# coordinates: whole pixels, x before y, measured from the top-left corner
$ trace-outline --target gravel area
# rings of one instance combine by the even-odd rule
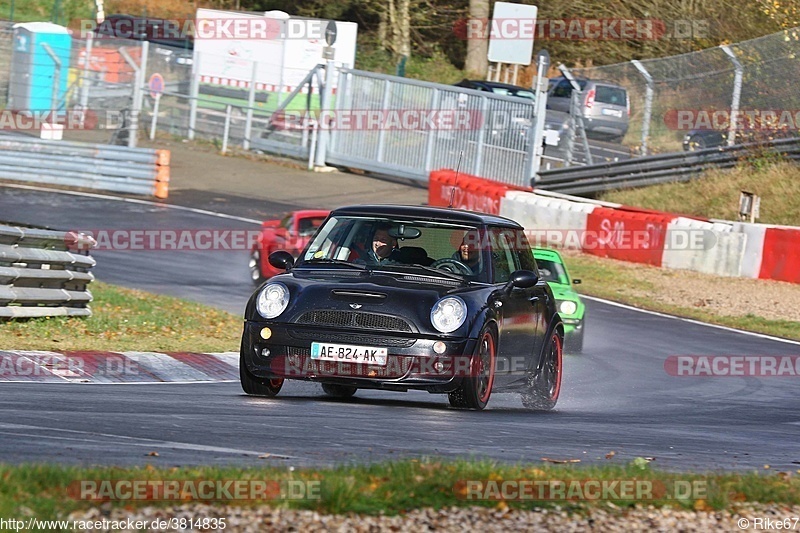
[[[590,258],[595,261],[612,263],[617,268],[622,269],[636,281],[650,285],[646,290],[639,290],[628,287],[623,289],[624,294],[651,299],[655,302],[683,307],[698,308],[717,315],[739,317],[753,315],[772,320],[784,320],[800,322],[800,284],[787,283],[778,281],[715,276],[684,270],[674,270],[608,259]],[[567,259],[578,256],[585,258],[591,257],[577,252],[566,252]]]
[[[682,531],[686,532],[727,531],[738,531],[755,528],[757,518],[779,520],[800,516],[800,506],[790,507],[775,505],[743,504],[730,511],[696,511],[649,507],[632,509],[620,509],[610,504],[603,508],[590,508],[580,513],[569,513],[558,508],[529,511],[504,510],[475,507],[471,508],[429,509],[415,510],[400,516],[323,515],[313,511],[298,511],[265,507],[249,508],[195,504],[171,508],[144,508],[132,511],[122,509],[102,510],[97,508],[84,512],[73,513],[69,518],[75,520],[140,520],[148,522],[181,518],[196,520],[205,517],[226,517],[225,532],[295,531],[368,532],[388,531],[397,532],[437,531],[441,532],[486,531],[532,531],[543,530],[565,532],[599,531],[608,532],[647,531]],[[147,531],[177,531],[167,528]],[[748,527],[742,527],[746,519]]]

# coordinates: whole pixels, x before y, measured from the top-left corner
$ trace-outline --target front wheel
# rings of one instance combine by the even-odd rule
[[[259,380],[250,374],[245,367],[244,357],[240,354],[240,360],[239,365],[240,373],[240,382],[243,390],[246,394],[251,395],[269,397],[273,397],[277,395],[281,389],[284,382],[283,378],[270,379],[265,381]]]
[[[458,389],[448,394],[449,401],[452,407],[480,410],[485,408],[491,395],[495,375],[496,355],[496,340],[493,332],[489,328],[484,328],[479,338],[479,342],[475,353],[471,356],[468,376],[464,376]]]
[[[522,401],[525,408],[533,410],[544,411],[552,410],[556,405],[560,391],[562,375],[563,341],[563,337],[555,330],[551,335],[544,353],[544,359],[541,369],[533,376],[529,376],[529,390],[522,395]]]
[[[254,248],[251,253],[248,265],[252,282],[257,286],[259,286],[267,279],[262,275],[261,268],[261,255],[258,248]]]

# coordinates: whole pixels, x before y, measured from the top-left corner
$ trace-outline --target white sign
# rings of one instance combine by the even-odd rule
[[[322,52],[325,45],[325,30],[329,21],[314,19],[300,19],[272,16],[272,12],[257,14],[206,9],[198,9],[196,15],[195,51],[198,55],[201,82],[226,85],[244,86],[253,78],[253,61],[258,63],[256,81],[258,85],[287,92],[297,86],[312,68],[324,62]],[[357,24],[337,21],[336,65],[346,64],[353,67],[355,59]]]
[[[492,20],[489,26],[489,39],[488,58],[490,62],[525,65],[531,64],[538,8],[536,6],[503,2],[496,2],[494,8],[494,12]]]

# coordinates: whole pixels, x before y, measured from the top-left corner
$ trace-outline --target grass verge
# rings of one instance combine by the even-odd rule
[[[643,457],[628,464],[593,466],[534,464],[507,465],[494,462],[461,460],[450,462],[420,459],[324,469],[291,469],[284,467],[240,468],[227,467],[165,468],[73,467],[49,465],[0,466],[0,516],[20,516],[21,512],[43,519],[60,519],[74,511],[94,507],[107,500],[111,506],[128,509],[152,505],[171,505],[195,501],[246,506],[270,505],[277,507],[314,510],[323,513],[399,514],[412,509],[477,506],[524,509],[558,506],[576,511],[610,503],[626,508],[642,505],[668,506],[696,510],[719,510],[740,502],[752,502],[800,505],[800,478],[785,472],[716,473],[704,474],[670,473],[652,469]],[[178,481],[184,494],[170,501],[134,500],[124,494],[120,482],[133,480],[153,486],[167,480]],[[198,481],[240,481],[250,487],[257,487],[255,498],[206,500],[192,492],[191,486],[199,486]],[[524,481],[536,488],[528,493],[531,497],[506,499],[495,489],[502,480]],[[598,481],[604,486],[617,488],[605,492],[605,497],[590,496],[587,481]],[[621,485],[613,485],[614,481],[638,483],[639,495],[622,493]],[[291,483],[294,487],[295,499],[280,494]],[[81,493],[81,481],[95,482]],[[91,500],[85,497],[102,495],[104,489],[108,498]],[[558,487],[570,487],[573,494],[560,493]],[[267,488],[260,487],[254,482],[265,481]],[[115,499],[119,494],[129,499]]]
[[[241,318],[226,312],[176,298],[113,286],[100,282],[94,282],[89,286],[95,300],[91,304],[93,315],[87,318],[54,317],[31,319],[11,319],[0,322],[0,348],[20,350],[47,350],[168,351],[221,352],[238,350],[242,326]]]
[[[758,285],[777,284],[781,282],[732,278],[721,278],[689,272],[662,269],[655,267],[596,257],[578,252],[564,252],[571,277],[581,279],[582,283],[578,288],[580,293],[632,305],[641,308],[759,333],[800,340],[800,322],[791,320],[781,320],[757,315],[752,312],[742,315],[728,315],[726,310],[707,305],[705,298],[710,282],[727,287],[732,298],[738,298],[745,294],[754,299],[759,298]],[[800,294],[800,288],[783,283],[773,289],[778,291],[795,290]],[[682,298],[676,297],[682,292],[690,296]],[[741,312],[741,307],[733,307],[737,311]]]
[[[770,224],[800,225],[800,167],[790,162],[784,162],[766,156],[748,161],[731,170],[708,170],[699,177],[688,182],[657,185],[635,189],[608,192],[600,196],[602,200],[633,206],[701,217],[737,220],[740,191],[745,190],[761,196],[760,215],[758,222]]]

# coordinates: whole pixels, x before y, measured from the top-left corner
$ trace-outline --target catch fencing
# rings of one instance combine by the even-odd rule
[[[89,306],[92,296],[88,288],[94,277],[90,271],[96,262],[87,252],[94,244],[93,239],[84,235],[46,230],[0,225],[0,318],[59,316],[91,316],[91,310]]]

